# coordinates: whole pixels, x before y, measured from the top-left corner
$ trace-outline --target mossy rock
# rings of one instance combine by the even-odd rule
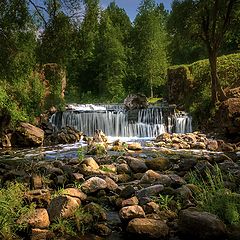
[[[171,164],[169,160],[165,158],[157,158],[155,159],[149,160],[145,162],[148,168],[156,171],[162,171],[166,170],[170,168]]]

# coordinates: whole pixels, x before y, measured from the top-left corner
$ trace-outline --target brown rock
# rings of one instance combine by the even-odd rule
[[[79,199],[68,196],[58,196],[52,200],[48,209],[49,217],[51,222],[56,219],[61,217],[62,218],[67,218],[72,216],[77,208],[79,207],[81,203]]]
[[[136,218],[132,220],[131,220],[128,225],[127,227],[127,231],[138,235],[144,236],[147,238],[152,238],[161,239],[167,237],[167,236],[169,233],[169,229],[166,223],[160,220],[149,219],[145,218]]]
[[[158,171],[162,171],[166,170],[170,167],[170,163],[168,159],[162,158],[158,159],[158,158],[150,160],[149,160],[145,162],[148,168],[154,170]]]
[[[63,190],[62,195],[67,195],[71,197],[79,198],[81,201],[85,201],[87,199],[87,195],[81,191],[77,188],[67,188]]]
[[[35,190],[29,191],[25,194],[25,198],[28,203],[34,203],[38,206],[41,206],[48,207],[50,203],[51,199],[51,195],[49,191],[50,190],[44,189],[38,189],[40,190]]]
[[[129,143],[128,145],[128,149],[130,150],[139,151],[137,150],[142,150],[142,148],[141,143],[135,142],[133,143]]]
[[[48,213],[46,209],[44,208],[38,208],[40,209],[36,209],[29,215],[31,216],[21,216],[19,220],[16,222],[21,223],[28,223],[31,227],[36,228],[47,228],[50,224]]]
[[[136,196],[135,196],[133,197],[132,197],[128,199],[123,200],[121,205],[123,206],[121,207],[129,206],[138,205],[139,202]]]
[[[225,129],[225,133],[230,134],[234,134],[239,135],[240,129],[240,122],[234,120],[240,117],[240,98],[229,98],[220,105],[218,113],[217,112],[217,117],[219,121],[220,125],[220,130]]]
[[[55,234],[49,230],[45,229],[32,228],[34,229],[32,229],[31,240],[42,240],[53,239],[55,236]]]
[[[145,215],[144,211],[141,206],[137,205],[132,205],[134,206],[128,206],[124,207],[119,211],[119,215],[121,219],[125,220],[129,220],[134,218],[138,218],[145,217]]]
[[[38,175],[34,174],[33,175],[31,178],[31,185],[32,189],[41,189],[43,188],[43,184],[42,177]]]
[[[137,158],[131,157],[126,157],[127,162],[130,167],[132,170],[132,171],[136,173],[140,172],[144,172],[148,170],[147,165],[146,167],[145,161],[141,160]]]
[[[92,170],[98,170],[99,168],[99,166],[95,160],[91,157],[85,159],[83,159],[85,160],[81,163],[84,164]]]
[[[13,135],[13,145],[17,146],[28,147],[34,146],[38,146],[42,145],[44,138],[44,132],[43,130],[28,123],[22,122],[19,126],[16,131]]]
[[[207,149],[211,151],[217,151],[218,149],[218,142],[215,140],[209,140],[207,144]]]
[[[107,188],[107,184],[106,181],[101,178],[97,177],[93,177],[89,179],[83,183],[81,187],[83,192],[88,193],[92,193],[97,191],[103,189]]]

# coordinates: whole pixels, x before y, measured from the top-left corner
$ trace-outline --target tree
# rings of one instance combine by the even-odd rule
[[[96,94],[98,93],[95,84],[95,80],[97,75],[96,70],[97,66],[96,65],[96,45],[98,40],[99,18],[100,13],[99,4],[99,0],[84,0],[85,6],[85,14],[77,35],[76,44],[75,49],[76,47],[76,57],[73,63],[74,70],[76,73],[76,81],[83,93],[84,92],[92,92]]]
[[[219,100],[225,100],[225,94],[221,87],[219,79],[217,73],[217,57],[221,46],[225,39],[226,35],[230,30],[234,23],[235,25],[238,15],[239,17],[240,1],[238,0],[200,0],[196,1],[192,0],[175,0],[172,5],[182,9],[182,16],[186,17],[179,27],[184,34],[196,37],[201,40],[206,48],[208,55],[210,65],[211,73],[211,83],[212,101],[215,105]]]
[[[65,68],[70,58],[73,50],[73,41],[72,41],[74,33],[74,27],[70,20],[63,12],[59,11],[47,24],[46,27],[39,40],[39,45],[40,45],[38,50],[39,58],[40,63],[57,63]]]
[[[164,17],[161,11],[157,7],[154,0],[143,0],[140,5],[138,9],[138,13],[134,22],[134,27],[132,39],[133,39],[133,54],[135,69],[137,84],[140,89],[152,97],[154,88],[156,88],[164,84],[166,73],[167,65],[168,65],[166,49],[167,44],[166,37],[166,32],[164,24]]]
[[[124,94],[123,81],[126,76],[126,58],[125,51],[124,47],[122,43],[123,39],[123,35],[119,27],[114,27],[112,22],[108,14],[108,11],[103,11],[101,16],[99,33],[98,54],[99,72],[97,77],[99,89],[100,94],[106,98],[110,99],[111,101],[116,102],[123,99]]]
[[[22,120],[26,117],[30,117],[39,110],[39,107],[43,91],[43,86],[39,79],[35,77],[33,73],[35,69],[36,61],[35,55],[36,43],[36,29],[28,9],[28,5],[26,0],[3,0],[0,4],[0,44],[1,48],[0,61],[0,88],[2,93],[5,92],[5,97],[0,99],[0,110],[5,106],[10,113],[13,120]]]

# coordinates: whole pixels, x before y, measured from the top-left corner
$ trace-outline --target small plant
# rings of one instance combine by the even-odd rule
[[[60,188],[59,187],[56,191],[55,190],[51,196],[51,199],[53,199],[59,196],[63,195],[64,189],[64,187]]]
[[[83,236],[92,226],[93,218],[91,214],[83,210],[83,208],[79,207],[74,214],[74,220],[76,225],[77,231],[81,233]]]
[[[59,218],[53,223],[52,223],[50,227],[52,231],[54,231],[57,235],[58,236],[66,236],[64,235],[76,236],[76,233],[74,229],[74,221],[71,219],[65,219]]]
[[[114,171],[110,168],[106,166],[102,166],[100,169],[105,172],[112,173],[114,173]]]
[[[160,208],[163,210],[170,210],[170,204],[173,199],[173,196],[166,195],[162,195],[160,193],[158,197],[154,197],[152,198],[155,202],[159,204]]]
[[[84,149],[81,145],[81,147],[79,147],[77,153],[79,162],[80,162],[81,164],[84,159],[85,154],[84,153]]]

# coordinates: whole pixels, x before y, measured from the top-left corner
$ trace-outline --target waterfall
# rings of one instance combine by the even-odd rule
[[[96,129],[101,129],[107,136],[120,137],[155,137],[164,132],[171,132],[181,133],[192,132],[191,119],[188,115],[183,112],[179,113],[168,113],[165,108],[157,107],[152,107],[145,109],[126,111],[122,105],[93,105],[89,104],[85,105],[67,105],[67,111],[63,112],[57,112],[51,116],[50,121],[57,129],[61,129],[62,127],[71,126],[89,136],[93,135]]]

